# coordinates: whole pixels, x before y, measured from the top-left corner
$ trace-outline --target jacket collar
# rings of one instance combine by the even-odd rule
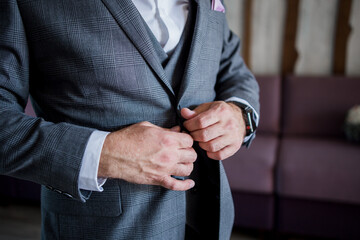
[[[173,96],[176,96],[169,81],[166,77],[166,75],[156,51],[152,43],[143,20],[140,14],[131,0],[101,0],[131,41],[138,50],[145,60],[153,70],[154,72]],[[193,37],[188,60],[186,66],[183,81],[180,90],[178,100],[179,101],[184,92],[185,92],[192,74],[192,70],[196,68],[197,61],[200,54],[201,47],[205,37],[208,17],[207,13],[210,8],[210,1],[198,0],[193,0],[197,6],[196,18]]]

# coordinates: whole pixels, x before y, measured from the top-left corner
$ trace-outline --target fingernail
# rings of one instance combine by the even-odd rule
[[[192,110],[188,108],[186,108],[190,111],[189,112],[194,113],[196,112]]]
[[[190,183],[190,188],[193,188],[195,186],[195,182],[193,181],[191,182]]]

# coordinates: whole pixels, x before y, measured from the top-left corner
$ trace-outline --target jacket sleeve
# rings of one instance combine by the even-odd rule
[[[240,53],[240,40],[229,28],[224,14],[223,41],[223,47],[222,51],[219,71],[217,77],[217,82],[215,87],[217,94],[217,100],[226,100],[235,97],[247,101],[255,110],[260,115],[259,94],[259,86],[254,76],[247,67],[239,53]]]
[[[39,118],[30,117],[24,114],[24,108],[29,97],[30,59],[25,30],[16,0],[1,0],[0,5],[0,127],[0,174],[6,175],[31,181],[44,185],[58,192],[82,201],[86,200],[84,195],[78,189],[78,179],[83,155],[88,139],[94,130],[66,123],[52,123]]]

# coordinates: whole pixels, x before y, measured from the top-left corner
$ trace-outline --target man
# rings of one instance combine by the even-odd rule
[[[258,123],[258,85],[238,54],[239,40],[228,28],[220,1],[200,0],[179,1],[127,0],[46,0],[0,0],[0,80],[1,164],[0,173],[36,182],[42,184],[42,235],[43,239],[185,239],[219,239],[229,239],[234,216],[231,195],[224,170],[220,161],[234,154],[243,143],[248,144],[254,136],[251,128]],[[38,118],[27,117],[23,112],[29,93]]]

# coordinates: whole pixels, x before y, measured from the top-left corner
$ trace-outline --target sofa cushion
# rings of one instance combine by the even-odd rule
[[[40,185],[35,183],[19,179],[14,178],[7,176],[1,176],[0,174],[0,198],[4,197],[7,198],[15,199],[20,200],[29,200],[39,202],[40,200]],[[0,201],[1,203],[1,198]]]
[[[223,161],[223,162],[228,178],[232,191],[245,191],[257,193],[273,193],[274,189],[274,173],[275,159],[277,154],[278,140],[275,135],[261,135],[259,134],[254,141],[249,149],[242,148],[233,156]]]
[[[274,226],[275,214],[275,196],[271,194],[260,194],[244,192],[233,191],[232,194],[234,202],[235,210],[235,217],[234,226],[244,228],[255,228],[265,230],[272,230]]]
[[[360,239],[360,230],[359,226],[360,220],[360,205],[350,204],[341,204],[330,202],[309,200],[290,198],[286,198],[280,197],[277,202],[277,214],[276,221],[277,230],[281,233],[290,233],[305,236],[311,236],[311,238],[300,238],[303,239],[316,239],[320,240],[331,239]]]
[[[348,110],[353,106],[360,103],[360,78],[338,77],[301,77],[291,76],[285,79],[283,93],[284,93],[283,120],[284,134],[298,134],[312,136],[339,137],[344,136],[342,127]]]
[[[309,138],[297,138],[285,137],[282,141],[277,172],[278,178],[277,190],[280,195],[310,199],[345,202],[350,203],[360,203],[360,149],[358,145],[350,144],[344,141]]]
[[[280,103],[281,97],[281,77],[277,76],[256,76],[257,80],[259,84],[260,90],[260,120],[259,125],[258,132],[271,133],[279,133],[280,129],[280,111],[281,101]]]

